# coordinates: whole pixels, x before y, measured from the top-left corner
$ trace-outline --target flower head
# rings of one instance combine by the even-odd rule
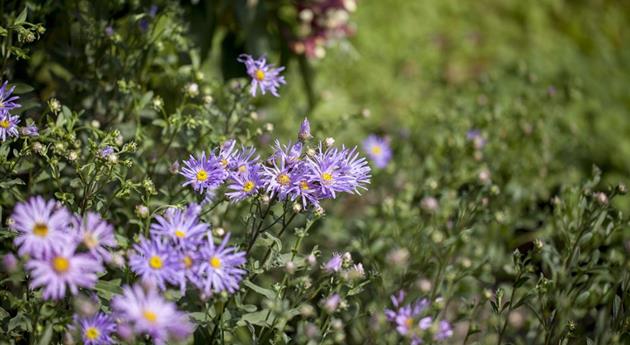
[[[52,200],[46,201],[40,196],[35,196],[26,201],[17,204],[12,215],[13,222],[10,227],[18,232],[18,234],[14,241],[20,255],[29,255],[36,258],[41,258],[49,256],[55,249],[59,250],[67,244],[68,240],[68,230],[71,219],[70,213],[63,207],[59,208],[56,201]]]
[[[307,118],[305,118],[302,123],[300,127],[300,129],[298,133],[298,139],[301,141],[305,141],[311,138],[312,138],[310,127],[310,124]]]
[[[33,259],[27,262],[25,266],[29,271],[32,280],[30,284],[31,288],[43,287],[43,299],[62,299],[66,294],[66,289],[69,289],[71,294],[76,294],[79,287],[91,288],[96,284],[97,278],[96,273],[102,271],[103,268],[99,261],[87,254],[75,254],[75,245],[67,244],[59,249],[54,248],[48,256],[40,259]]]
[[[241,201],[257,193],[262,186],[262,182],[259,175],[259,165],[252,165],[246,173],[242,174],[232,174],[231,182],[228,186],[229,192],[225,193],[232,202]]]
[[[201,262],[199,266],[199,273],[203,291],[208,295],[224,291],[231,293],[236,291],[240,282],[246,273],[246,271],[239,267],[246,262],[245,256],[245,252],[238,252],[236,247],[228,247],[227,244],[231,235],[227,234],[219,246],[215,245],[213,239],[209,238],[207,246],[202,246],[199,251],[201,258]]]
[[[183,186],[192,185],[195,191],[202,192],[205,190],[213,190],[223,183],[227,177],[227,172],[226,172],[218,159],[212,155],[206,157],[205,151],[197,159],[191,155],[188,161],[184,162],[185,166],[179,173],[189,180],[183,184]]]
[[[107,146],[100,150],[100,156],[105,159],[107,158],[115,152],[113,147],[109,146]]]
[[[243,147],[239,150],[235,151],[231,161],[229,165],[230,171],[231,176],[235,175],[244,175],[248,174],[251,169],[258,163],[260,157],[256,154],[256,150],[252,147]]]
[[[247,72],[252,79],[251,90],[251,95],[256,97],[257,89],[260,89],[263,95],[268,91],[278,98],[279,96],[277,89],[282,84],[286,84],[284,77],[280,76],[280,72],[284,70],[284,67],[274,68],[273,65],[267,63],[265,57],[262,57],[255,61],[251,55],[243,54],[239,56],[238,61],[245,64]]]
[[[198,242],[209,229],[208,225],[204,223],[200,223],[198,218],[200,209],[199,205],[191,204],[184,210],[173,208],[168,209],[163,217],[157,215],[156,222],[151,225],[151,234],[154,236],[163,236],[180,245],[192,242]]]
[[[16,96],[11,96],[16,86],[10,87],[12,88],[7,88],[8,81],[5,81],[0,88],[0,114],[8,114],[8,112],[16,108],[21,107],[21,105],[15,102],[20,97]]]
[[[370,135],[363,143],[363,148],[369,157],[374,163],[378,168],[384,168],[389,162],[392,156],[392,152],[390,147],[388,141],[380,137],[374,135]]]
[[[156,238],[149,240],[143,237],[139,244],[134,245],[135,252],[130,258],[130,266],[133,271],[141,277],[142,281],[150,285],[156,285],[163,290],[166,288],[166,281],[177,285],[177,270],[179,266],[177,260],[174,250],[166,243],[160,239]]]
[[[123,294],[113,298],[112,303],[112,307],[117,317],[123,321],[123,323],[131,325],[134,331],[138,334],[146,334],[150,336],[155,344],[161,345],[166,343],[170,340],[182,340],[188,337],[193,331],[193,327],[185,313],[177,310],[175,304],[166,300],[154,289],[149,289],[145,291],[141,286],[136,285],[132,287],[127,286],[123,288]]]
[[[0,109],[0,141],[5,141],[9,137],[15,137],[19,136],[18,127],[17,125],[21,122],[18,116],[13,116],[6,112],[3,113]]]
[[[84,345],[105,345],[112,344],[113,340],[111,334],[116,331],[116,324],[109,315],[100,312],[90,317],[81,317],[77,315],[73,315],[74,323],[69,328],[80,336]]]
[[[335,253],[323,267],[325,271],[330,272],[338,272],[342,269],[343,260],[341,255],[337,253]]]
[[[75,241],[77,244],[82,243],[94,257],[100,260],[109,261],[111,258],[110,249],[119,246],[114,236],[114,228],[97,214],[90,211],[84,218],[78,217],[76,219],[76,224]]]
[[[37,137],[39,134],[39,129],[33,124],[29,125],[28,125],[22,128],[21,132],[23,136]]]

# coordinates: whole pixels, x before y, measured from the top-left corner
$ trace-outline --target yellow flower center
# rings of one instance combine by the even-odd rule
[[[48,228],[46,224],[38,223],[36,223],[33,228],[33,234],[40,237],[46,237],[46,236],[48,232]]]
[[[149,264],[151,268],[156,269],[161,269],[163,265],[162,259],[158,256],[152,256],[149,261]]]
[[[157,320],[157,314],[149,310],[145,310],[143,313],[144,318],[151,323],[155,323]]]
[[[53,268],[57,273],[64,273],[68,271],[70,266],[70,264],[69,260],[63,257],[59,256],[54,258],[52,262]]]
[[[5,129],[8,128],[10,124],[8,120],[1,120],[0,123],[0,127],[5,128]]]
[[[253,181],[250,180],[246,182],[245,183],[243,186],[243,191],[245,191],[247,193],[251,192],[254,189],[255,185]]]
[[[413,321],[415,321],[411,318],[407,318],[405,321],[405,325],[408,327],[411,327],[413,325]]]
[[[265,72],[259,69],[255,71],[255,80],[256,78],[259,82],[260,81],[264,80],[265,76]]]
[[[184,264],[185,268],[189,268],[191,267],[193,263],[192,259],[188,256],[185,256],[183,259]]]
[[[302,181],[301,180],[300,185],[301,190],[309,190],[310,188],[307,182],[308,181]]]
[[[176,230],[175,233],[176,237],[181,238],[185,238],[186,234],[184,231],[180,230]]]
[[[223,160],[222,158],[220,162],[223,167],[226,167],[228,164],[228,160],[224,158]]]
[[[374,145],[371,149],[372,154],[377,155],[379,155],[380,154],[382,150],[380,146],[378,145]]]
[[[97,328],[93,327],[89,327],[85,329],[85,337],[90,340],[95,340],[100,336],[100,332]]]
[[[333,177],[331,173],[326,172],[322,174],[322,178],[325,182],[329,182],[333,180]]]
[[[221,268],[221,261],[218,257],[214,256],[210,258],[210,265],[214,268],[216,269]]]
[[[286,174],[280,174],[277,178],[277,182],[283,186],[285,186],[289,185],[290,181],[290,177]]]
[[[240,167],[239,165],[238,171],[242,173],[246,172],[247,170],[247,166],[245,165],[241,165]]]
[[[203,170],[199,170],[196,175],[196,178],[198,182],[204,182],[208,179],[208,175],[206,171],[202,169]]]
[[[91,249],[97,246],[98,244],[98,240],[90,233],[86,233],[84,236],[84,237],[83,241],[86,246]]]

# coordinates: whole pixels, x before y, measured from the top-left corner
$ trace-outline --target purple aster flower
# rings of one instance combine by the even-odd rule
[[[176,309],[175,303],[166,300],[154,289],[150,289],[146,291],[139,285],[131,287],[127,286],[123,288],[123,294],[114,297],[112,301],[112,308],[116,314],[117,318],[121,319],[124,324],[130,324],[137,334],[146,334],[150,336],[155,344],[160,345],[165,344],[171,340],[180,341],[189,337],[193,330],[193,326],[190,322],[186,314]]]
[[[359,189],[367,190],[365,185],[370,183],[371,174],[371,170],[365,158],[360,156],[356,147],[350,150],[344,147],[341,152],[345,156],[341,162],[341,167],[340,169],[343,174],[350,177],[352,187],[353,191],[351,193],[360,194]]]
[[[40,196],[35,196],[26,201],[17,204],[11,217],[14,222],[10,227],[18,232],[18,234],[14,241],[20,255],[29,255],[36,258],[48,257],[55,249],[59,250],[65,246],[68,241],[68,237],[67,233],[71,216],[65,207],[58,207],[57,202],[53,200],[46,201]]]
[[[250,167],[248,172],[245,174],[232,174],[231,182],[228,186],[229,192],[225,193],[232,202],[239,202],[257,193],[262,186],[262,182],[259,175],[259,165],[255,165]]]
[[[53,249],[48,257],[40,259],[33,259],[27,262],[25,266],[30,273],[31,279],[30,285],[32,289],[39,287],[43,287],[43,299],[62,299],[66,294],[67,287],[73,295],[77,293],[79,287],[92,288],[96,284],[97,278],[96,272],[104,271],[101,263],[90,255],[86,254],[75,254],[75,246],[71,244],[67,244],[59,249]]]
[[[148,12],[149,16],[153,18],[157,15],[158,9],[159,9],[157,5],[153,4],[154,5],[151,5]]]
[[[292,166],[299,163],[302,152],[303,147],[302,143],[298,142],[293,144],[289,141],[288,145],[283,145],[276,139],[274,146],[274,151],[273,155],[268,159],[271,161],[276,160],[280,160],[284,161],[287,166]]]
[[[245,64],[247,72],[252,79],[251,91],[251,95],[255,97],[259,87],[263,95],[268,91],[272,93],[274,96],[279,97],[277,90],[281,84],[286,84],[284,77],[280,76],[280,72],[284,70],[284,67],[274,68],[272,64],[267,64],[265,57],[262,57],[255,61],[251,55],[245,54],[241,54],[238,59],[238,61]]]
[[[201,290],[203,287],[198,270],[199,267],[202,260],[198,246],[193,246],[191,245],[179,250],[177,254],[178,268],[178,274],[176,278],[178,284],[180,288],[180,292],[184,295],[188,281]]]
[[[21,129],[22,135],[27,136],[33,137],[37,137],[39,134],[39,130],[35,125],[31,124],[26,126]]]
[[[438,326],[438,330],[436,334],[435,335],[435,340],[441,341],[451,337],[453,335],[453,331],[449,322],[443,320],[439,322]]]
[[[110,155],[114,154],[114,148],[110,146],[107,146],[100,150],[100,156],[105,159],[109,157]]]
[[[152,285],[156,285],[163,291],[166,287],[165,282],[177,284],[177,273],[179,264],[177,260],[177,256],[175,250],[166,243],[160,239],[154,238],[150,240],[142,238],[139,244],[134,245],[135,253],[131,256],[129,261],[131,269],[140,276],[144,283]]]
[[[221,166],[227,171],[232,168],[234,164],[233,161],[234,156],[237,154],[236,145],[236,140],[232,139],[228,139],[221,145],[219,150],[218,157]]]
[[[2,113],[0,109],[0,141],[5,141],[9,137],[17,137],[19,134],[18,130],[18,126],[17,126],[20,122],[19,116],[13,116],[6,112]]]
[[[198,192],[202,192],[205,190],[213,190],[223,183],[227,177],[227,172],[226,172],[218,159],[212,155],[207,158],[204,151],[198,159],[197,159],[191,155],[189,160],[184,162],[185,166],[179,173],[189,180],[183,184],[183,186],[192,185],[194,190]]]
[[[75,241],[77,244],[82,243],[95,258],[109,262],[111,259],[110,249],[119,246],[114,236],[114,228],[97,214],[90,211],[84,218],[76,217],[76,226]]]
[[[229,167],[233,173],[232,175],[236,174],[240,175],[247,174],[251,170],[253,166],[257,164],[260,158],[256,153],[255,148],[251,147],[242,147],[241,150],[235,151],[231,160]]]
[[[261,172],[261,176],[267,193],[268,193],[272,196],[277,196],[281,200],[286,199],[289,194],[293,192],[292,199],[295,199],[296,193],[295,189],[300,187],[298,183],[302,178],[303,169],[302,169],[294,164],[287,162],[288,155],[276,155],[277,159],[271,160],[271,166],[263,166],[263,170]]]
[[[302,123],[300,127],[300,129],[298,133],[298,138],[300,141],[304,141],[308,140],[312,137],[310,128],[310,124],[307,118],[305,118]]]
[[[246,273],[245,269],[238,267],[246,263],[245,252],[238,252],[236,247],[226,247],[230,237],[229,233],[225,235],[222,243],[218,246],[215,245],[213,239],[209,237],[207,246],[202,246],[199,251],[201,258],[201,262],[199,266],[199,273],[203,291],[208,295],[225,291],[229,293],[234,293],[238,288],[240,282]]]
[[[169,207],[164,216],[156,216],[156,223],[151,224],[151,236],[163,236],[180,245],[191,242],[193,243],[198,242],[209,229],[208,225],[204,223],[200,223],[198,218],[201,207],[196,204],[191,204],[184,210]]]
[[[341,298],[339,294],[335,293],[327,298],[324,302],[324,307],[329,313],[333,313],[338,307],[341,301]]]
[[[315,184],[319,187],[319,191],[322,196],[328,198],[336,198],[336,193],[343,192],[352,193],[356,187],[356,183],[355,178],[351,175],[346,173],[346,154],[345,150],[341,151],[335,148],[331,148],[324,150],[320,143],[319,151],[312,157],[308,158],[308,171],[306,174],[308,181]]]
[[[2,268],[5,273],[9,273],[10,274],[15,272],[18,268],[18,260],[16,256],[12,253],[8,253],[2,257]]]
[[[17,96],[11,96],[15,88],[15,86],[7,89],[8,80],[7,82],[6,80],[0,88],[0,114],[8,114],[8,112],[16,108],[21,107],[21,105],[14,102],[20,98]]]
[[[373,135],[369,135],[363,143],[363,149],[378,168],[382,168],[386,167],[390,160],[392,156],[392,152],[390,147],[388,141],[383,138]]]
[[[86,345],[105,345],[112,344],[114,341],[111,336],[112,333],[116,331],[116,324],[112,318],[108,315],[100,312],[90,317],[81,317],[77,315],[74,315],[74,324],[69,327],[71,331],[80,335],[82,340],[82,343]]]
[[[323,269],[328,272],[332,273],[333,272],[338,272],[340,271],[342,267],[343,259],[341,255],[337,253],[334,253],[330,260],[324,265]]]
[[[416,320],[424,310],[428,307],[429,303],[426,299],[418,300],[411,304],[401,306],[405,296],[404,292],[400,291],[397,295],[393,295],[391,299],[395,309],[386,309],[385,314],[388,320],[396,325],[396,329],[398,333],[404,336],[408,334],[412,328],[416,325]],[[427,322],[418,323],[423,325]]]

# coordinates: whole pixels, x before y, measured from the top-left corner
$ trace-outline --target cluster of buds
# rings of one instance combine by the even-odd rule
[[[298,1],[297,8],[299,26],[296,35],[291,46],[293,51],[298,54],[303,54],[310,58],[323,58],[326,52],[325,47],[327,43],[333,40],[337,40],[342,39],[353,34],[355,30],[349,22],[349,15],[356,10],[356,0],[323,0],[321,1]]]

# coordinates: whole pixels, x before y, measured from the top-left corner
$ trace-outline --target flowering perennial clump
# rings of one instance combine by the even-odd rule
[[[360,190],[365,190],[371,176],[371,171],[365,158],[360,156],[356,148],[349,149],[345,147],[339,148],[328,146],[321,142],[314,148],[310,147],[306,138],[310,137],[309,123],[305,121],[302,125],[298,136],[300,140],[294,143],[282,144],[276,139],[272,153],[266,160],[260,160],[252,147],[237,149],[233,140],[226,141],[219,149],[206,154],[204,151],[197,160],[193,157],[184,163],[186,166],[181,173],[187,180],[183,185],[192,185],[194,190],[200,193],[213,191],[226,181],[228,190],[225,195],[234,203],[262,193],[279,200],[299,201],[305,207],[318,208],[321,200],[336,198],[338,193],[360,194]]]

